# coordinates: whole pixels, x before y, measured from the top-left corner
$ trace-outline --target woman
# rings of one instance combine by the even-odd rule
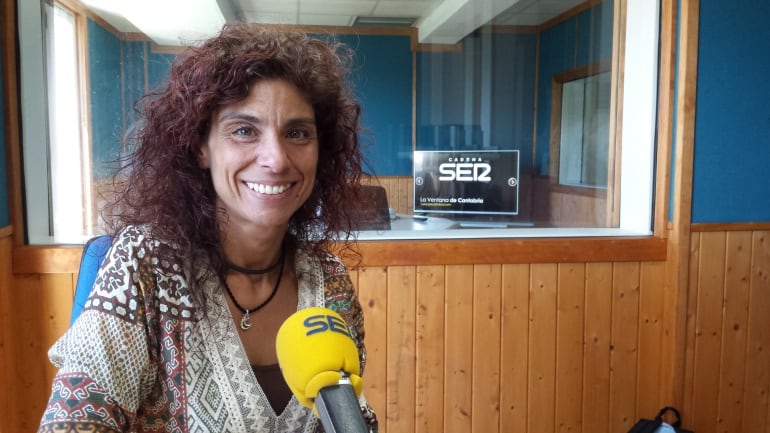
[[[357,136],[360,108],[345,81],[350,56],[343,46],[310,38],[300,33],[233,23],[199,47],[190,48],[173,63],[167,88],[149,97],[135,141],[139,144],[127,166],[120,192],[111,208],[114,240],[85,309],[71,329],[49,351],[50,360],[60,368],[39,431],[314,432],[324,431],[315,416],[292,396],[276,364],[275,337],[280,324],[297,309],[322,305],[338,311],[346,320],[359,347],[361,366],[365,363],[363,316],[351,282],[340,259],[328,252],[337,239],[350,239],[350,204],[356,201],[362,161]],[[362,396],[362,414],[373,432],[377,430],[377,420]]]

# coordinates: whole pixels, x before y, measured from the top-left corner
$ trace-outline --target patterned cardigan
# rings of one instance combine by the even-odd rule
[[[324,431],[311,409],[302,406],[294,396],[281,414],[274,412],[257,381],[247,359],[218,281],[208,281],[203,287],[208,299],[205,312],[196,313],[188,283],[190,272],[183,263],[172,263],[154,257],[165,245],[148,238],[146,228],[128,227],[116,237],[99,272],[92,292],[81,315],[69,330],[49,349],[49,359],[59,370],[53,382],[51,396],[42,418],[38,432],[67,432],[83,430],[93,432],[256,432],[315,433]],[[338,312],[347,322],[358,346],[362,372],[366,359],[362,310],[345,267],[337,257],[328,253],[314,253],[300,246],[295,255],[295,266],[298,279],[298,309],[322,305]],[[376,417],[362,394],[360,401],[364,417],[372,432],[378,431]]]

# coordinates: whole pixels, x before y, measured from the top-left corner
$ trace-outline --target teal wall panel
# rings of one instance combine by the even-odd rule
[[[355,50],[355,65],[352,72],[352,78],[354,90],[361,103],[363,131],[360,136],[363,151],[367,164],[367,170],[378,176],[411,176],[411,131],[412,115],[411,111],[412,79],[412,56],[409,36],[338,35],[339,40],[347,44]]]
[[[93,166],[93,174],[95,179],[102,179],[110,176],[114,171],[114,164],[120,153],[123,124],[121,57],[121,43],[119,39],[89,19],[87,27],[89,52],[88,58],[92,129],[91,134]]]
[[[117,167],[119,158],[125,155],[123,140],[126,134],[134,125],[138,116],[134,106],[141,97],[165,81],[174,56],[169,54],[152,53],[149,41],[122,41],[89,19],[88,25],[89,45],[89,83],[91,90],[92,144],[94,179],[102,179],[111,176]]]
[[[8,176],[8,162],[6,159],[7,149],[5,129],[6,128],[5,121],[4,93],[3,86],[0,86],[0,228],[10,225],[9,193]],[[0,61],[0,82],[4,82],[4,66]],[[0,45],[0,58],[2,58],[2,48]]]
[[[770,164],[770,66],[770,2],[763,0],[748,0],[740,2],[724,2],[716,0],[700,0],[700,13],[693,180],[692,219],[695,223],[742,222],[770,222],[770,179],[767,174]]]

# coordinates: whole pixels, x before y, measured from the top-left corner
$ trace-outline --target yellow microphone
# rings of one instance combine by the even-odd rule
[[[290,316],[280,327],[276,339],[276,349],[278,362],[285,380],[293,394],[303,405],[312,408],[321,421],[327,433],[358,433],[369,432],[363,419],[358,401],[364,384],[361,377],[358,349],[347,324],[341,316],[330,308],[312,307],[300,310]]]

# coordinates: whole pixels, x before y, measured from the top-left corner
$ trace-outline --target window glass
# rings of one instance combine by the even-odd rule
[[[387,203],[377,202],[390,223],[359,234],[361,239],[458,238],[528,236],[638,235],[651,233],[658,23],[659,2],[624,0],[625,11],[619,14],[614,0],[564,3],[563,9],[534,19],[517,3],[451,39],[420,40],[422,31],[433,22],[425,18],[420,31],[369,31],[353,27],[338,36],[358,51],[352,81],[364,107],[362,141],[374,183],[384,188]],[[45,7],[36,2],[20,2],[23,140],[27,238],[33,244],[80,242],[101,231],[98,217],[117,159],[128,152],[121,139],[134,124],[133,101],[163,81],[174,56],[174,48],[155,45],[146,38],[116,31],[93,11]],[[492,0],[468,1],[488,12]],[[47,86],[41,90],[34,80],[47,72]]]
[[[67,239],[76,240],[83,235],[92,233],[91,224],[90,188],[91,184],[89,147],[81,131],[81,103],[79,79],[77,32],[75,15],[70,11],[57,5],[48,9],[49,34],[47,40],[53,49],[48,51],[48,72],[49,146],[50,169],[51,221],[52,230],[63,241]]]
[[[609,72],[604,72],[562,83],[560,130],[558,169],[558,184],[576,187],[606,188],[607,184],[608,170],[610,103],[611,78]]]

